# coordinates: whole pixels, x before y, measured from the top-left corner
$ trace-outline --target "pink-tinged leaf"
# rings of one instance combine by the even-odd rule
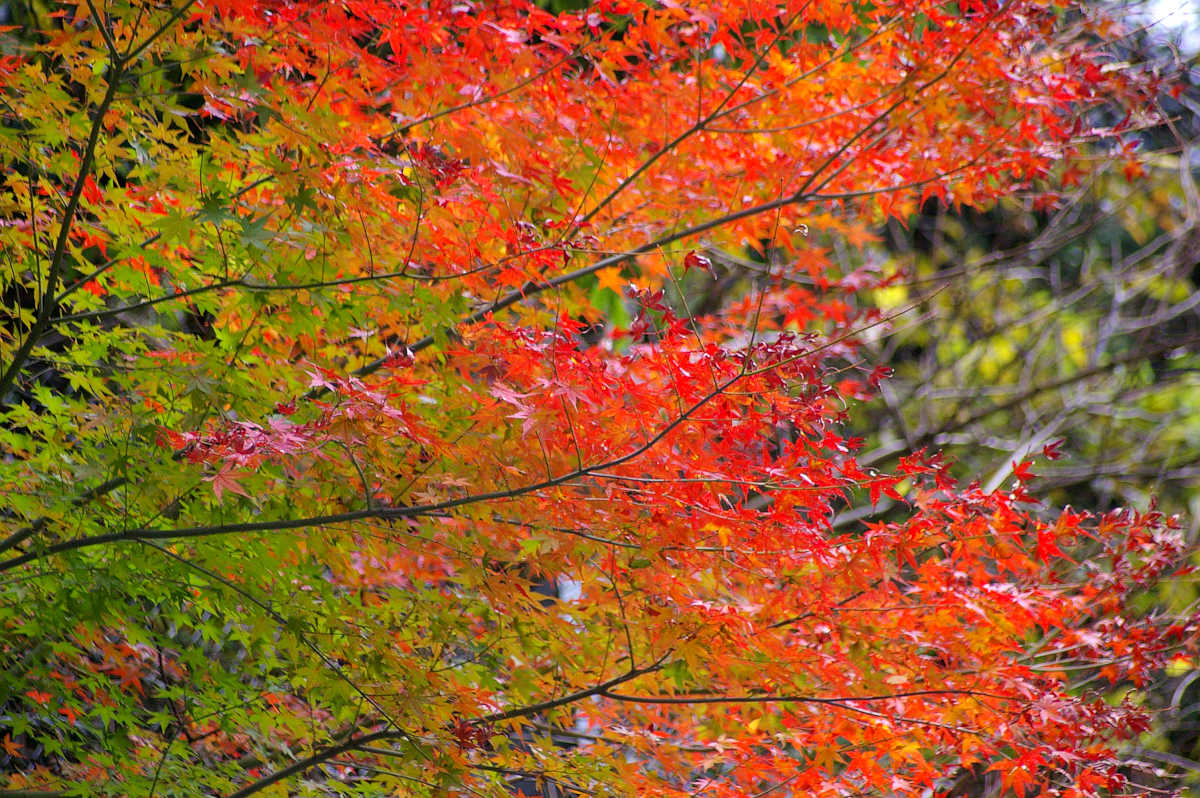
[[[214,495],[219,501],[227,491],[249,498],[251,498],[239,481],[246,475],[234,471],[233,465],[227,462],[222,464],[220,470],[207,479],[213,486]]]
[[[524,400],[528,398],[531,394],[516,391],[504,383],[498,381],[493,383],[489,387],[489,393],[495,398],[519,408],[524,408],[528,405]]]

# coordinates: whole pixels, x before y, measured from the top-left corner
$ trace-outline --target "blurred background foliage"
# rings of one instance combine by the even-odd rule
[[[808,240],[810,257],[834,265],[833,279],[885,286],[863,292],[862,299],[898,315],[890,327],[870,330],[855,359],[845,361],[848,435],[860,438],[859,465],[894,471],[901,457],[919,449],[944,453],[963,483],[977,480],[988,490],[1012,485],[1015,464],[1034,459],[1032,493],[1044,500],[1048,516],[1068,506],[1103,511],[1129,506],[1180,515],[1193,542],[1200,542],[1200,70],[1194,50],[1200,31],[1193,8],[1186,5],[1172,28],[1160,5],[1137,4],[1126,9],[1133,29],[1112,51],[1112,69],[1150,70],[1164,77],[1159,119],[1138,121],[1123,141],[1095,144],[1093,171],[1059,175],[1066,188],[1056,204],[1041,207],[1019,194],[986,211],[928,201],[909,219],[873,220],[875,240],[860,246],[832,235]],[[1131,775],[1148,793],[1177,789],[1200,796],[1200,663],[1179,659],[1165,679],[1149,686],[1130,685],[1112,698],[1141,702],[1157,710],[1158,725],[1131,750]],[[766,279],[795,283],[801,296],[821,302],[821,294],[800,260],[762,242],[741,252],[709,251],[716,274],[689,273],[675,286],[679,311],[701,315],[727,306]],[[1145,596],[1145,612],[1181,612],[1200,600],[1193,581],[1176,581]],[[859,499],[837,521],[848,529],[867,521],[893,520],[904,511],[885,496],[876,506]],[[977,777],[955,794],[995,796],[999,785]],[[867,386],[880,363],[892,370],[876,392]],[[1114,108],[1094,108],[1096,122],[1116,122]]]
[[[1018,196],[983,214],[929,205],[906,225],[891,220],[865,256],[886,273],[900,272],[902,281],[875,294],[885,308],[919,302],[919,309],[876,340],[864,357],[895,369],[875,400],[851,412],[855,432],[866,440],[861,460],[886,469],[910,449],[925,447],[945,452],[963,479],[979,478],[988,489],[1010,483],[1014,463],[1040,454],[1045,445],[1061,439],[1061,460],[1038,459],[1032,491],[1046,500],[1048,511],[1067,506],[1101,509],[1156,504],[1166,513],[1181,515],[1193,542],[1200,542],[1200,189],[1200,71],[1187,48],[1198,31],[1185,27],[1164,33],[1152,27],[1132,34],[1113,55],[1115,62],[1172,76],[1160,101],[1163,120],[1132,133],[1123,145],[1136,145],[1146,156],[1141,166],[1129,166],[1114,149],[1096,148],[1097,169],[1053,210],[1035,211]],[[1117,695],[1156,708],[1159,723],[1130,753],[1146,791],[1183,787],[1187,794],[1200,795],[1200,663],[1180,659],[1163,681]],[[1200,599],[1195,582],[1178,580],[1145,597],[1146,612],[1180,612]],[[1156,6],[1140,9],[1139,18],[1155,22]],[[862,266],[849,256],[845,266]]]

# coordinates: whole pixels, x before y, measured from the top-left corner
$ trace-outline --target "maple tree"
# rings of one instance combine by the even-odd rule
[[[867,241],[872,223],[931,201],[981,205],[1018,192],[1044,207],[1055,183],[1079,179],[1083,144],[1110,135],[1134,179],[1139,162],[1120,146],[1122,130],[1145,119],[1156,77],[1110,64],[1100,46],[1112,23],[1038,0],[996,2],[601,3],[553,12],[529,3],[248,0],[83,3],[11,5],[0,60],[4,201],[0,402],[5,506],[0,533],[3,770],[10,794],[729,795],[961,794],[971,776],[993,772],[1015,794],[1091,795],[1125,791],[1130,779],[1115,746],[1148,724],[1138,706],[1104,701],[1107,687],[1144,683],[1164,663],[1195,653],[1195,619],[1138,613],[1137,592],[1184,567],[1187,550],[1174,521],[1155,512],[1045,513],[1023,486],[1034,465],[1017,462],[1008,490],[958,486],[935,451],[910,452],[889,474],[866,468],[843,429],[848,404],[871,395],[888,369],[861,359],[862,344],[905,311],[879,312],[862,295],[890,280],[868,268],[841,271],[830,250]],[[719,308],[690,308],[687,286],[723,276],[715,251],[747,251],[752,279]],[[889,498],[911,508],[900,521],[834,529],[838,510]],[[1089,106],[1116,97],[1130,112],[1113,130],[1088,123]]]

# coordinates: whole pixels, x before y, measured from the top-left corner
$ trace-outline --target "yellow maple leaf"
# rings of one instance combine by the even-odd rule
[[[628,282],[627,278],[622,277],[620,268],[616,267],[599,270],[596,274],[599,286],[603,288],[608,288],[620,295]]]

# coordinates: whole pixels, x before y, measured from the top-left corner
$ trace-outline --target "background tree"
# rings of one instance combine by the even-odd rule
[[[1044,466],[1039,488],[1052,489],[1055,502],[1092,506],[1145,505],[1151,493],[1190,517],[1195,453],[1190,443],[1196,323],[1198,195],[1194,177],[1196,122],[1193,110],[1195,90],[1186,72],[1159,100],[1165,122],[1126,133],[1122,143],[1100,142],[1092,154],[1099,166],[1086,174],[1069,169],[1057,208],[1036,210],[1018,197],[983,212],[957,212],[931,203],[904,224],[892,219],[878,247],[863,256],[847,250],[847,269],[888,258],[884,270],[902,270],[905,276],[880,297],[885,306],[935,294],[921,322],[905,324],[879,343],[873,357],[892,364],[897,373],[863,427],[881,430],[879,447],[859,459],[884,464],[913,447],[932,444],[954,458],[960,476],[979,475],[996,486],[1011,472],[1011,462],[1058,436],[1072,459]],[[1124,38],[1114,53],[1128,68],[1176,74],[1179,54],[1141,34]],[[1120,156],[1134,146],[1149,154],[1134,164]],[[1117,118],[1125,112],[1101,107],[1092,118]]]
[[[964,773],[993,772],[1006,789],[1081,795],[1123,790],[1128,778],[1113,741],[1146,728],[1141,709],[1103,702],[1104,685],[1138,683],[1194,647],[1192,616],[1138,616],[1134,596],[1179,566],[1186,551],[1175,522],[1151,511],[1041,516],[1019,480],[998,491],[959,487],[937,454],[908,454],[887,474],[866,467],[844,427],[846,402],[867,395],[883,374],[863,358],[876,333],[912,310],[876,311],[854,295],[887,287],[887,275],[844,270],[829,243],[855,248],[885,216],[906,217],[928,200],[983,205],[1085,166],[1077,147],[1104,132],[1081,122],[1088,105],[1117,98],[1143,119],[1155,76],[1113,66],[1094,42],[1110,24],[1040,3],[749,3],[736,8],[610,2],[554,14],[531,5],[355,2],[6,5],[13,23],[3,34],[4,304],[9,323],[0,332],[3,471],[3,765],[10,790],[130,795],[503,794],[516,787],[566,795],[954,792]],[[759,279],[703,316],[666,304],[665,290],[722,274],[705,253],[750,245]],[[846,506],[906,500],[908,513],[866,526],[838,527]],[[1081,563],[1064,553],[1083,540],[1093,556]]]
[[[1112,142],[1098,142],[1093,155],[1101,168],[1072,178],[1056,208],[1036,211],[1028,199],[1013,198],[982,213],[929,205],[902,224],[894,219],[882,233],[880,244],[863,251],[841,250],[845,271],[871,264],[904,277],[878,297],[886,307],[929,297],[921,315],[871,344],[871,360],[890,363],[895,373],[872,404],[853,413],[851,428],[867,440],[860,462],[887,468],[913,447],[931,446],[945,453],[960,479],[980,478],[987,489],[1003,484],[1017,461],[1056,439],[1064,458],[1039,465],[1034,489],[1054,507],[1157,506],[1187,519],[1189,540],[1196,536],[1195,355],[1197,349],[1196,272],[1195,87],[1178,45],[1154,29],[1123,37],[1112,56],[1131,68],[1182,76],[1159,100],[1163,121],[1126,134],[1124,147],[1136,144],[1148,157],[1131,166]],[[1138,755],[1152,768],[1190,779],[1196,758],[1190,662],[1178,661],[1170,677],[1142,691],[1125,684],[1117,690],[1160,710],[1157,734],[1146,736]],[[1196,600],[1189,580],[1174,580],[1156,591],[1158,606],[1181,611]],[[903,511],[887,500],[879,506],[847,510],[836,523],[843,526]],[[1101,107],[1092,118],[1119,119],[1125,112]]]

